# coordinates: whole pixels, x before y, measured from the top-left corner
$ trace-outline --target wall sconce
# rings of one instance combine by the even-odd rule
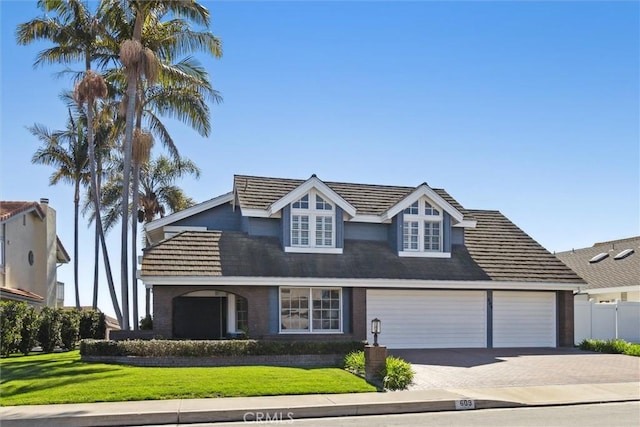
[[[381,321],[377,318],[376,318],[371,321],[371,332],[374,336],[374,341],[373,346],[379,346],[378,342],[377,337],[381,332]]]

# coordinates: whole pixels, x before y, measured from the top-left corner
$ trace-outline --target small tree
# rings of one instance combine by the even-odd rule
[[[25,302],[6,301],[0,301],[0,355],[6,356],[17,351],[20,345],[22,324],[27,305]]]
[[[85,310],[80,313],[79,326],[79,339],[104,339],[106,334],[106,328],[105,315],[97,310]]]
[[[61,338],[62,346],[68,350],[73,350],[78,342],[79,334],[79,328],[80,318],[79,311],[75,309],[70,310],[60,310]]]
[[[153,320],[151,315],[145,315],[147,316],[141,318],[140,323],[139,329],[142,330],[152,330],[153,328]]]
[[[34,307],[30,306],[25,307],[25,308],[21,331],[21,338],[19,346],[20,352],[26,355],[31,351],[36,344],[40,320],[39,316]]]
[[[60,345],[62,343],[61,330],[60,310],[49,307],[43,307],[41,314],[41,322],[38,331],[38,340],[42,347],[43,352],[50,353],[54,351],[55,347]]]

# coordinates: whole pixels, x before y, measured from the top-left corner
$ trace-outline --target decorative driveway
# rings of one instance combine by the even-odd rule
[[[416,374],[409,390],[419,390],[474,387],[502,387],[607,383],[640,382],[640,357],[612,354],[593,353],[571,348],[537,348],[525,349],[438,349],[388,350],[389,354],[399,357],[411,363]]]

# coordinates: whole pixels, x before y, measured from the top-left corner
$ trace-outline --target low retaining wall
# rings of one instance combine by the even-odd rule
[[[88,356],[82,355],[81,360],[85,362],[115,363],[135,366],[154,367],[210,367],[233,366],[253,366],[258,365],[292,367],[342,367],[345,355],[328,354],[330,355],[279,355],[257,356],[219,357],[149,357],[127,356]]]

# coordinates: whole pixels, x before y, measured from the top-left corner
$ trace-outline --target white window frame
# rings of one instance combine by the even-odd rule
[[[343,303],[342,288],[336,287],[316,287],[294,286],[289,286],[285,287],[279,287],[278,291],[279,327],[279,334],[334,334],[343,333]],[[308,329],[283,329],[282,325],[283,323],[282,291],[286,289],[293,290],[291,289],[306,290],[308,293]],[[314,319],[313,296],[314,291],[337,291],[339,297],[338,301],[339,327],[338,329],[314,329],[313,324]]]
[[[422,197],[403,210],[402,239],[402,246],[399,251],[399,256],[412,257],[429,257],[450,258],[450,252],[444,252],[444,246],[443,213],[442,209],[426,198]],[[426,224],[435,224],[439,224],[439,249],[435,250],[425,248],[428,228]],[[417,248],[407,241],[407,238],[416,235],[413,233],[407,233],[407,227],[410,223],[414,228],[416,222],[418,226],[417,243]],[[432,213],[437,211],[437,215]],[[433,214],[427,214],[428,211]],[[416,214],[411,212],[419,212]]]
[[[336,205],[328,197],[313,189],[291,204],[290,215],[290,225],[289,229],[290,243],[285,249],[286,252],[299,252],[338,253],[342,253],[342,248],[336,248],[336,236],[337,232],[336,221]],[[294,218],[299,218],[304,217],[308,218],[309,229],[308,231],[309,235],[307,244],[302,244],[296,234],[294,234]],[[295,207],[305,196],[308,200],[307,207]],[[331,241],[329,245],[324,244],[327,232],[331,232]],[[318,208],[319,202],[324,206],[330,206],[332,209]],[[331,217],[331,222],[329,223],[323,219],[327,217]],[[317,233],[322,233],[321,239],[317,238]],[[322,222],[318,223],[319,218],[323,218]],[[321,229],[317,228],[321,223]],[[297,233],[301,230],[297,228]],[[293,242],[298,239],[298,243]],[[327,230],[328,225],[331,229]]]

